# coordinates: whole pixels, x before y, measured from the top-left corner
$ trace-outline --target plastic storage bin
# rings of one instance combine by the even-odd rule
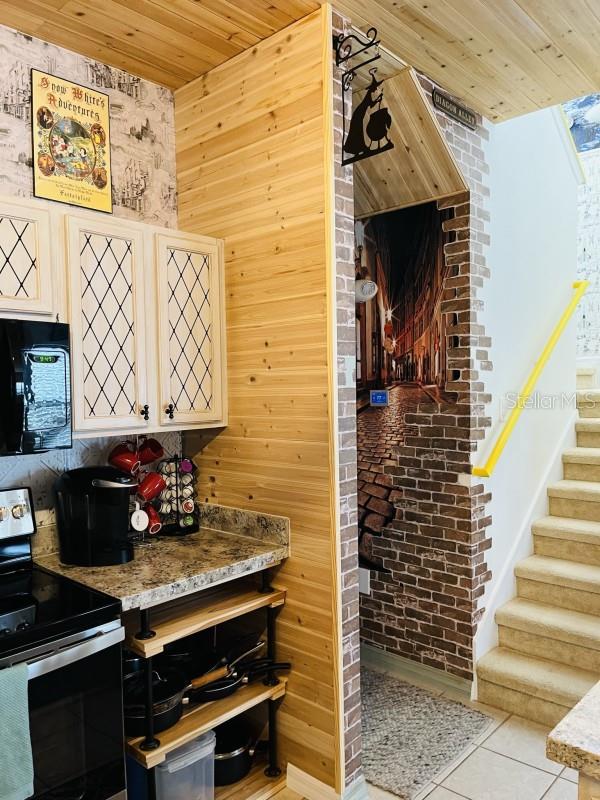
[[[155,768],[157,800],[214,800],[214,767],[215,735],[213,731],[209,731],[198,739],[172,752],[165,761]]]

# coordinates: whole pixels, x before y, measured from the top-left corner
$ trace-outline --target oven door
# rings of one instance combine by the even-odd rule
[[[92,631],[68,637],[45,647],[38,647],[11,659],[10,665],[27,661],[29,670],[29,715],[34,767],[34,799],[43,800],[126,800],[122,698],[121,642],[125,636],[120,622],[116,621]]]

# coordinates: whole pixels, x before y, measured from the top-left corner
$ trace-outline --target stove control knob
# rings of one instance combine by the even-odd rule
[[[12,514],[15,519],[22,519],[25,515],[27,513],[27,509],[26,505],[21,503],[13,506],[12,510]]]
[[[12,633],[11,629],[5,628],[1,629],[0,630],[0,638],[10,635]]]
[[[16,628],[16,631],[24,631],[30,628],[31,626],[29,622],[25,621],[19,623]]]
[[[4,522],[9,517],[9,513],[10,513],[8,508],[4,506],[3,506],[1,507],[0,508],[0,522]]]

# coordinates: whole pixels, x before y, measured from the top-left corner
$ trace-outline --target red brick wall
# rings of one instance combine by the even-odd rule
[[[483,610],[480,603],[489,574],[484,556],[491,543],[485,533],[491,521],[486,514],[487,495],[483,485],[470,478],[470,458],[490,421],[485,415],[485,404],[489,401],[481,374],[492,367],[487,353],[491,343],[477,317],[482,305],[477,295],[489,273],[485,258],[489,237],[486,227],[490,217],[485,205],[489,196],[485,150],[490,135],[482,119],[475,133],[435,111],[443,132],[467,180],[469,192],[438,204],[440,208],[453,209],[453,217],[444,223],[445,230],[452,232],[451,241],[444,246],[448,275],[444,284],[442,312],[448,315],[448,367],[453,373],[446,389],[457,394],[453,405],[422,404],[404,419],[410,426],[406,433],[404,446],[397,448],[397,464],[384,467],[397,491],[394,520],[373,543],[373,555],[389,572],[372,572],[371,596],[361,596],[361,636],[365,643],[471,680],[473,672],[473,638]],[[429,96],[434,85],[423,76],[422,85]]]

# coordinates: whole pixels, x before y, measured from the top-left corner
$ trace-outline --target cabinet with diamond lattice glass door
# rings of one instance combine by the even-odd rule
[[[153,276],[144,274],[144,234],[140,225],[95,218],[91,218],[68,217],[68,268],[73,380],[73,417],[75,430],[79,432],[126,430],[131,432],[147,429],[150,424],[146,354],[145,284]]]
[[[155,238],[159,316],[159,363],[161,403],[160,412],[160,425],[185,426],[216,426],[226,424],[224,329],[225,318],[223,276],[223,244],[220,240],[178,232],[157,234]]]
[[[50,212],[38,204],[27,201],[8,199],[0,199],[0,312],[22,312],[28,314],[54,314],[53,302],[52,255]]]

